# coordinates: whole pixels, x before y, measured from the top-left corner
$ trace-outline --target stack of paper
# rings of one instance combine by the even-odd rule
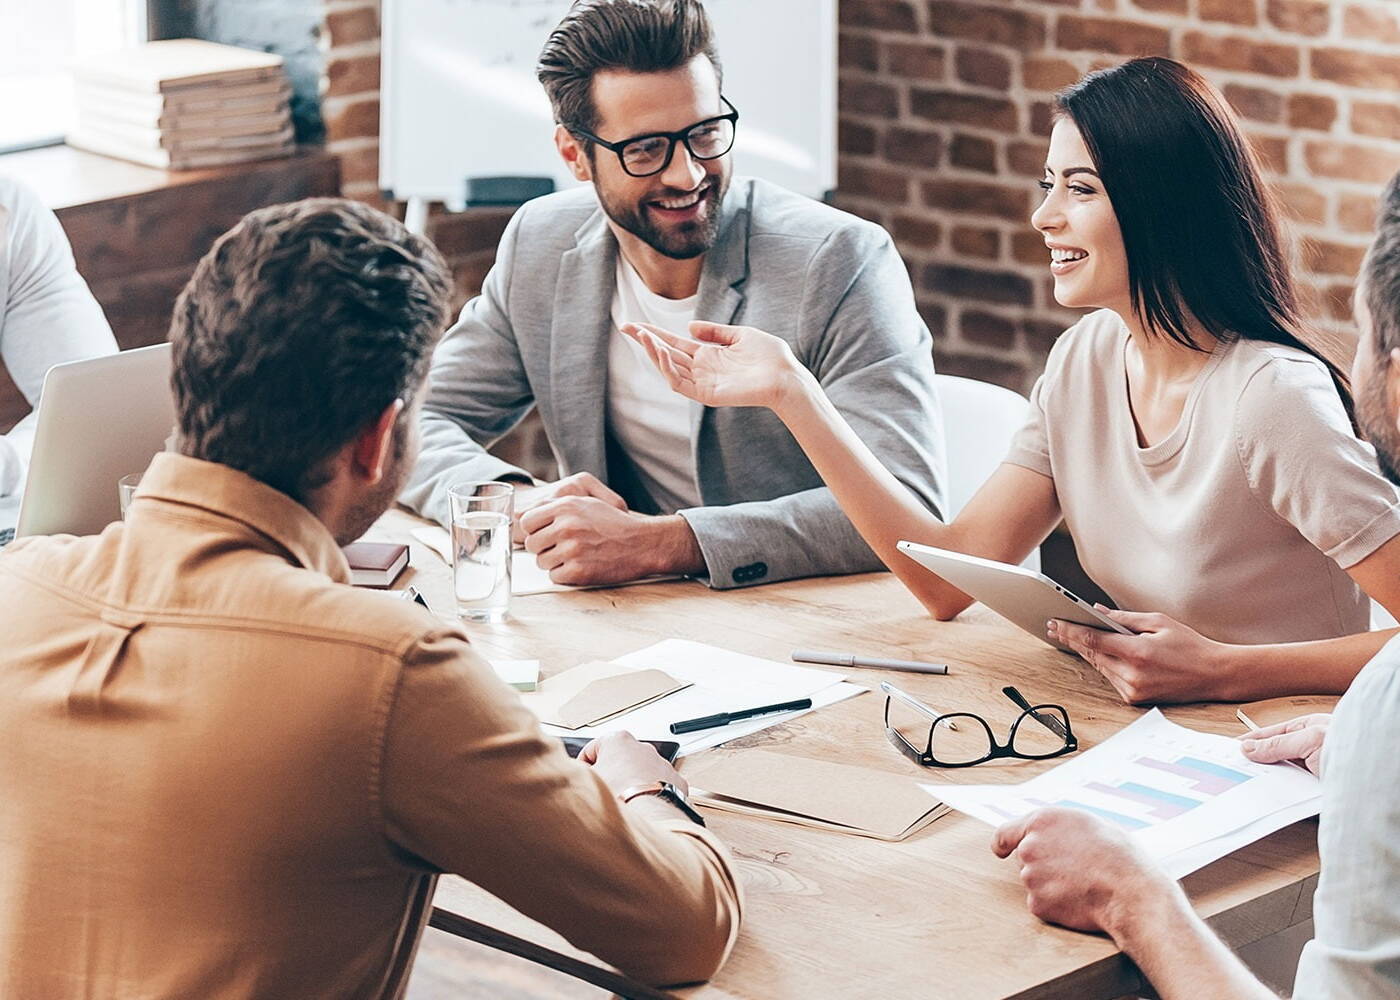
[[[286,81],[281,56],[188,38],[155,42],[88,59],[73,68],[77,123],[66,139],[71,146],[156,167],[174,169],[214,166],[287,155],[295,148],[289,108],[290,89]]]
[[[808,710],[770,715],[681,735],[672,734],[668,726],[678,721],[810,697],[815,710],[868,690],[843,680],[842,675],[758,658],[691,641],[671,639],[618,658],[604,669],[592,664],[571,678],[568,670],[542,682],[536,692],[521,697],[553,734],[592,738],[613,731],[628,731],[641,740],[678,741],[683,755],[706,749],[794,719]],[[622,672],[646,672],[651,677],[639,679],[637,688],[588,690],[587,708],[581,700],[567,722],[578,722],[577,714],[591,714],[599,721],[574,728],[557,715],[562,702],[550,694],[555,680],[562,680],[564,700],[574,699],[587,690],[575,680],[594,682]],[[656,694],[664,686],[670,693]],[[660,673],[669,684],[660,684]]]
[[[902,840],[947,812],[947,807],[925,793],[916,782],[905,777],[868,768],[752,749],[741,751],[718,751],[705,755],[684,770],[694,801],[712,808],[826,830],[891,841]]]
[[[926,785],[928,791],[955,809],[997,826],[1048,805],[1090,812],[1129,834],[1176,879],[1294,822],[1318,814],[1321,800],[1321,783],[1307,771],[1290,764],[1262,765],[1246,760],[1236,739],[1194,731],[1171,723],[1156,709],[1086,753],[1029,781],[1015,785]]]

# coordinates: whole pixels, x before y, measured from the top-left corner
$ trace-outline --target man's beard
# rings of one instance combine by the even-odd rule
[[[395,501],[407,479],[411,462],[416,456],[407,454],[410,429],[401,417],[400,423],[395,428],[391,455],[380,481],[348,511],[336,540],[339,545],[347,545],[361,537]]]
[[[595,185],[600,204],[607,215],[615,224],[638,238],[663,256],[680,260],[692,259],[706,253],[716,241],[721,223],[721,205],[729,184],[729,175],[725,173],[706,177],[705,214],[701,220],[667,228],[658,225],[642,202],[630,205],[611,199],[601,186]],[[646,200],[684,197],[691,192],[663,191],[649,195]]]
[[[1383,475],[1393,484],[1400,486],[1400,431],[1396,427],[1394,416],[1388,413],[1385,399],[1387,382],[1386,365],[1371,374],[1357,387],[1356,408],[1357,422],[1364,436],[1374,447],[1377,453],[1377,463]]]

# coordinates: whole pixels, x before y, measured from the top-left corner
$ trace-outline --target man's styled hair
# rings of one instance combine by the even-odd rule
[[[405,415],[426,374],[432,349],[446,324],[450,281],[447,266],[433,245],[388,216],[352,200],[317,198],[255,210],[219,239],[199,263],[175,304],[170,334],[180,452],[238,469],[302,502],[330,477],[325,462],[399,399],[405,400]],[[396,432],[403,439],[406,416]]]
[[[619,70],[636,73],[663,72],[683,67],[698,55],[706,55],[722,82],[722,71],[709,19],[699,0],[578,0],[549,36],[538,60],[537,75],[549,98],[556,122],[571,130],[596,131],[598,116],[591,89],[594,74],[603,70]]]
[[[1400,348],[1400,172],[1390,182],[1380,201],[1375,236],[1362,268],[1364,305],[1369,313],[1376,351],[1385,364],[1391,350]]]

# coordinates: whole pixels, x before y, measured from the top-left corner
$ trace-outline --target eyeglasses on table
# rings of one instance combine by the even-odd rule
[[[1022,710],[1012,725],[1005,743],[997,743],[987,720],[973,713],[940,713],[913,696],[884,681],[880,687],[886,694],[884,717],[887,738],[902,754],[921,766],[951,768],[966,767],[1004,758],[1039,760],[1054,758],[1078,750],[1067,712],[1062,706],[1047,704],[1031,705],[1014,686],[1003,687],[1003,694]]]

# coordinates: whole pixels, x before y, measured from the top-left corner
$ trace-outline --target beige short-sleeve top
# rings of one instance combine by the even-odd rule
[[[1060,337],[1032,394],[1031,417],[1015,439],[1006,461],[1050,477],[1085,571],[1125,610],[1162,612],[1217,640],[1248,643],[1300,641],[1355,633],[1369,628],[1369,599],[1345,571],[1400,532],[1400,494],[1378,471],[1372,447],[1357,438],[1325,365],[1301,350],[1250,340],[1218,345],[1191,390],[1178,425],[1167,437],[1141,448],[1127,393],[1125,355],[1130,335],[1117,314],[1103,309],[1086,317]]]

